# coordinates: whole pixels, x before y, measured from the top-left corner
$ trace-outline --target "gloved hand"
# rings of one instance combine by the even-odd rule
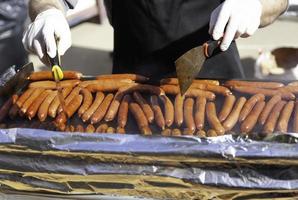
[[[47,55],[53,58],[56,56],[57,47],[58,48],[59,54],[62,55],[70,48],[71,44],[71,34],[69,26],[67,21],[65,17],[61,11],[57,9],[53,8],[45,11],[41,13],[36,17],[35,21],[30,24],[28,28],[25,32],[23,38],[23,43],[26,50],[32,53],[37,54],[41,61],[47,65],[49,64],[47,59]],[[59,40],[58,47],[56,46],[55,35]]]
[[[257,29],[259,28],[261,20],[262,12],[262,5],[260,0],[225,0],[222,4],[213,11],[211,17],[209,26],[210,26],[209,32],[213,37],[214,40],[218,40],[223,37],[222,42],[220,47],[223,52],[228,49],[232,41],[240,37],[248,37],[254,34]]]

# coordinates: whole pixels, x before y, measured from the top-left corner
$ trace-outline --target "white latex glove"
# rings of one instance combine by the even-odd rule
[[[48,64],[47,58],[46,54],[53,58],[56,56],[56,52],[58,47],[59,54],[62,55],[70,48],[71,44],[71,34],[69,26],[67,21],[65,17],[61,11],[57,9],[53,8],[45,11],[41,13],[36,17],[35,21],[30,24],[28,28],[25,32],[23,36],[23,43],[26,50],[32,53],[37,54],[43,63]],[[57,47],[56,45],[55,36],[60,39]]]
[[[229,47],[232,41],[240,37],[248,37],[254,34],[257,29],[259,28],[261,20],[262,12],[262,5],[260,0],[226,0],[222,4],[213,11],[211,16],[209,33],[212,35],[214,40],[218,40],[223,37],[222,42],[220,47],[222,51],[226,51]]]

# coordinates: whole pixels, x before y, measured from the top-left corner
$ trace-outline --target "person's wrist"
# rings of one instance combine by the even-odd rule
[[[38,14],[36,17],[36,20],[40,18],[46,17],[48,16],[59,15],[64,16],[64,14],[61,10],[54,7],[52,7],[47,9],[46,9]]]

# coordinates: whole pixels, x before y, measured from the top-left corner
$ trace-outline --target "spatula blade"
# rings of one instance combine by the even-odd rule
[[[177,59],[175,63],[176,69],[177,77],[179,81],[180,91],[182,95],[184,95],[191,85],[193,81],[200,71],[206,59],[206,57],[204,53],[204,48],[203,46],[199,46],[190,50]]]

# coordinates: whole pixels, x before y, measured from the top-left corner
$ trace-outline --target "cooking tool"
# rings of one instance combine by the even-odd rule
[[[219,46],[220,42],[221,41],[209,40],[201,46],[196,47],[188,51],[175,61],[177,77],[179,81],[180,90],[182,95],[187,91],[191,84],[193,80],[199,73],[206,59],[212,56]]]

